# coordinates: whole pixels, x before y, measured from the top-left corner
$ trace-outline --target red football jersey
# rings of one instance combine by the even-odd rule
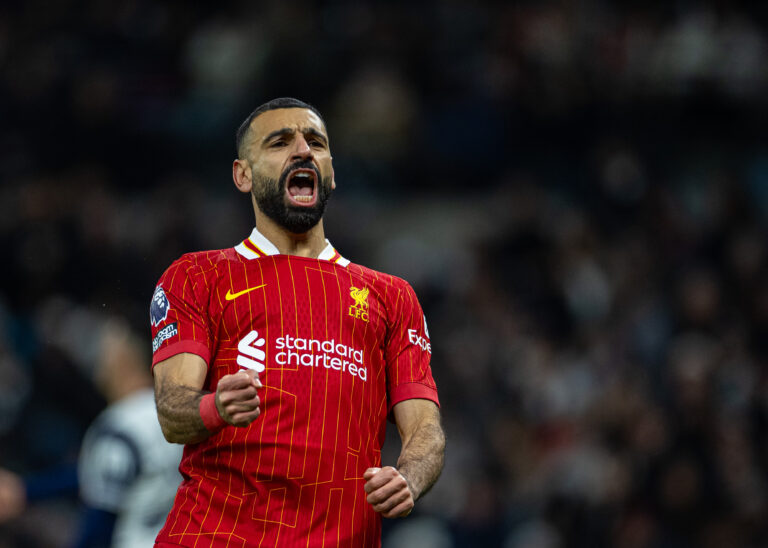
[[[186,254],[171,265],[161,278],[152,300],[153,365],[181,352],[200,355],[209,366],[204,390],[215,391],[218,379],[246,367],[259,371],[261,414],[248,428],[227,427],[199,444],[186,445],[180,467],[184,478],[158,542],[187,546],[300,546],[355,547],[380,546],[381,520],[366,501],[362,476],[367,467],[380,466],[388,413],[396,403],[415,397],[439,402],[430,367],[431,347],[425,319],[412,288],[402,279],[353,264],[339,255],[329,243],[317,259],[284,255],[256,230],[235,248]]]

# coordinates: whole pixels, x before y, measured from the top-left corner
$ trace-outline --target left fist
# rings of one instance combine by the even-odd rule
[[[415,504],[413,494],[404,476],[394,467],[388,466],[381,468],[368,468],[362,477],[366,480],[364,489],[367,494],[367,500],[376,512],[387,518],[405,517],[411,512]]]

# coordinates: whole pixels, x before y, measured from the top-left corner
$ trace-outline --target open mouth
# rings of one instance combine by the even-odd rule
[[[307,207],[314,206],[317,200],[317,175],[314,170],[306,168],[302,168],[291,171],[286,179],[286,194],[290,203],[296,206],[303,207]]]

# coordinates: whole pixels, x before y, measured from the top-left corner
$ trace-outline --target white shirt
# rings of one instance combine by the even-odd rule
[[[168,514],[181,478],[178,467],[182,454],[182,446],[166,442],[157,418],[153,389],[147,388],[110,405],[97,418],[86,433],[79,458],[78,469],[81,497],[88,506],[118,514],[111,545],[116,548],[138,548],[151,547]]]

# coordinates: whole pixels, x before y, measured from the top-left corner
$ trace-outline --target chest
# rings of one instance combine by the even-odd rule
[[[262,338],[265,344],[258,346],[267,357],[284,348],[298,348],[316,355],[333,348],[343,351],[367,353],[372,360],[383,348],[387,332],[386,295],[370,280],[358,276],[341,266],[323,261],[279,256],[252,261],[230,268],[226,276],[220,276],[216,283],[218,309],[211,316],[216,324],[211,326],[223,348],[239,345],[246,339],[251,346]]]

